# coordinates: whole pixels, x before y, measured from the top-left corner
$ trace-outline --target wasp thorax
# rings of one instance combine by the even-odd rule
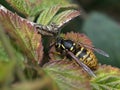
[[[60,52],[64,50],[64,51],[68,51],[66,50],[73,52],[71,51],[75,50],[75,43],[74,42],[70,40],[66,40],[62,38],[58,38],[56,42],[56,46],[55,44],[56,50]]]

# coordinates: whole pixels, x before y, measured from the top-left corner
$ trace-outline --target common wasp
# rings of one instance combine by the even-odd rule
[[[95,51],[100,54],[104,56],[109,57],[109,55],[105,52],[102,50],[89,45],[85,44],[81,42],[78,42],[78,43],[70,39],[66,39],[62,37],[57,37],[54,44],[52,45],[54,45],[56,50],[59,54],[63,56],[67,56],[67,58],[74,60],[75,60],[75,62],[85,70],[90,76],[94,76],[95,78],[95,75],[92,70],[96,70],[98,66],[98,61],[93,51]]]
[[[85,44],[80,42],[77,42],[77,43],[70,39],[65,39],[62,37],[60,37],[60,27],[56,27],[58,26],[54,24],[49,27],[42,27],[44,31],[45,30],[47,29],[47,30],[52,33],[54,33],[54,32],[55,31],[58,31],[56,32],[55,33],[55,34],[57,33],[58,34],[56,39],[54,43],[49,47],[52,48],[50,47],[55,46],[56,51],[62,55],[63,56],[67,56],[69,58],[73,58],[71,59],[75,60],[75,62],[85,70],[90,76],[94,76],[94,77],[96,76],[93,72],[92,70],[96,70],[98,66],[98,61],[94,53],[92,52],[94,51],[104,56],[109,57],[109,55],[105,52],[102,50],[97,48],[90,45]],[[52,32],[51,32],[52,28],[54,28],[54,31],[53,32]]]

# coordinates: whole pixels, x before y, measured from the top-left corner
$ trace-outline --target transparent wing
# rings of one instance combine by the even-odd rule
[[[104,51],[98,48],[96,48],[92,46],[81,43],[78,43],[81,45],[92,50],[93,50],[98,53],[106,57],[109,57],[109,55]]]
[[[70,56],[83,68],[90,76],[96,77],[96,76],[90,68],[78,59],[72,52],[68,51],[67,51]]]

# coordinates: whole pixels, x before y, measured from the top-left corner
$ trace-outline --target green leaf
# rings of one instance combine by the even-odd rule
[[[16,10],[23,14],[30,17],[34,16],[38,14],[43,10],[47,8],[49,8],[53,7],[57,5],[61,5],[61,7],[69,7],[73,6],[71,7],[75,6],[72,4],[71,5],[69,0],[54,0],[50,1],[46,0],[7,0],[7,2],[11,4],[15,9],[18,9]]]
[[[0,61],[9,61],[8,55],[7,54],[4,49],[3,45],[1,44],[1,40],[0,43]]]
[[[0,59],[1,63],[2,61],[7,62],[11,62],[11,61],[6,50],[5,49],[4,45],[1,43],[1,40],[0,42]],[[14,57],[19,58],[19,61],[17,58],[17,62],[19,62],[19,63],[23,61],[24,59],[23,55],[21,54],[17,51],[13,50],[15,53],[14,52]]]
[[[120,79],[118,75],[113,75],[107,74],[103,76],[100,76],[96,78],[91,82],[93,82],[95,83],[92,83],[93,89],[94,90],[119,90],[120,89],[120,85],[119,82],[120,84]]]
[[[23,0],[5,0],[12,5],[16,10],[23,14],[27,16],[28,15],[30,14],[30,10],[29,1]]]
[[[13,79],[12,74],[15,68],[14,69],[15,66],[18,65],[17,58],[18,59],[15,52],[14,51],[13,47],[12,47],[8,38],[8,37],[3,30],[3,29],[0,24],[0,45],[2,46],[3,50],[2,54],[3,52],[5,56],[2,56],[2,59],[0,54],[0,87],[4,86],[4,84],[8,84],[8,83],[12,82]],[[8,61],[10,62],[6,62],[5,58],[6,60],[7,57],[7,61]],[[16,61],[17,63],[16,65],[16,63]]]
[[[10,63],[5,63],[7,62],[0,61],[0,86],[6,83],[8,83],[12,82],[13,78],[12,74],[14,70],[15,66],[15,64],[12,60]]]
[[[108,58],[105,57],[97,54],[98,59],[100,63],[104,63],[109,64],[111,65],[120,67],[120,57],[119,53],[120,51],[120,26],[115,22],[105,15],[104,15],[100,13],[92,13],[85,21],[83,28],[83,30],[93,42],[95,46],[96,47],[101,49],[105,51],[109,54],[110,57]]]
[[[48,26],[47,29],[48,27],[52,28],[50,31],[54,30],[53,31],[53,32],[57,32],[57,30],[61,30],[56,28],[63,28],[65,25],[66,24],[71,20],[72,20],[81,14],[80,13],[80,12],[72,8],[71,10],[71,8],[63,10],[62,11],[62,7],[59,5],[56,6],[50,8],[46,8],[48,9],[43,10],[37,19],[37,23],[46,26],[44,27]],[[49,32],[46,32],[42,30],[39,30],[41,34],[42,33],[44,35],[49,35]]]
[[[97,77],[96,78],[92,78],[91,83],[92,88],[93,86],[93,90],[120,90],[120,76],[119,78],[120,74],[120,69],[109,66],[103,65],[99,67],[99,68],[96,72]]]
[[[51,62],[45,65],[43,68],[47,74],[51,77],[58,86],[59,88],[59,90],[90,90],[89,82],[87,76],[86,78],[86,73],[83,73],[83,72],[80,67],[75,66],[74,64],[68,61],[55,61]]]
[[[30,16],[35,16],[35,15],[40,13],[42,10],[46,10],[46,9],[58,6],[60,7],[67,8],[71,8],[72,7],[73,8],[74,7],[75,9],[76,5],[71,4],[70,5],[69,0],[51,0],[53,1],[45,0],[33,0],[30,2],[31,6],[30,4],[31,10],[31,12]],[[36,2],[37,2],[37,3],[36,4]]]
[[[42,58],[43,53],[43,49],[41,41],[41,37],[38,33],[32,22],[28,21],[27,20],[22,18],[15,14],[14,14],[6,9],[2,6],[0,8],[0,21],[1,25],[3,25],[4,30],[8,33],[11,39],[16,46],[19,47],[19,48],[25,56],[28,56],[26,57],[30,60],[27,62],[30,62],[35,61],[40,62],[40,61]]]
[[[37,23],[39,23],[43,25],[46,25],[51,23],[49,22],[54,23],[60,26],[61,26],[65,23],[66,23],[72,19],[80,15],[80,12],[76,10],[72,9],[68,10],[70,9],[67,10],[67,9],[60,12],[60,9],[63,8],[59,5],[49,8],[45,9],[40,15],[38,18]]]
[[[65,7],[69,7],[71,5],[68,0],[51,0],[53,1],[45,0],[33,0],[31,3],[31,7],[30,5],[31,9],[31,15],[29,16],[36,16],[34,15],[38,14],[43,10],[53,7],[59,5],[57,6]],[[37,3],[36,4],[36,2],[37,2]],[[73,6],[73,5],[72,4],[72,6]]]
[[[58,11],[60,8],[60,6],[57,6],[53,7],[46,9],[42,12],[38,18],[37,23],[39,23],[43,25],[45,25],[49,24],[50,21]]]
[[[51,1],[46,0],[42,1],[41,5],[42,4],[41,8],[44,7],[45,8],[46,7],[50,7],[54,5],[59,5],[57,4],[62,5],[64,6],[69,4],[69,0],[53,0]]]
[[[59,27],[63,25],[76,17],[80,15],[80,12],[76,10],[66,10],[56,15],[51,22],[53,22],[57,24],[58,26],[59,24]]]

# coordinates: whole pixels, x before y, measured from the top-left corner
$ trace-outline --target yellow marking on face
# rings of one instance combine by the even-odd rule
[[[74,47],[73,46],[69,49],[72,51]]]
[[[73,43],[73,44],[74,45],[70,48],[71,52],[74,48],[73,46],[75,46],[77,44]]]
[[[62,48],[65,49],[64,45],[62,45]]]
[[[58,48],[60,48],[60,44],[58,44]]]

